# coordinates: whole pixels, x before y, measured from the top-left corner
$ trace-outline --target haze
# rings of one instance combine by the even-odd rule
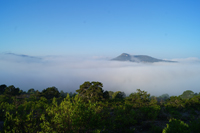
[[[147,91],[153,95],[160,95],[164,93],[167,93],[171,95],[180,95],[183,91],[188,90],[192,90],[195,92],[199,92],[199,88],[200,84],[199,80],[200,76],[200,65],[199,60],[195,58],[185,59],[173,59],[180,62],[178,63],[138,63],[128,62],[110,61],[110,59],[93,57],[87,59],[74,57],[56,56],[49,56],[37,58],[26,56],[28,57],[24,57],[20,55],[10,54],[1,54],[0,57],[1,64],[0,69],[1,74],[0,79],[1,83],[4,83],[8,85],[12,84],[19,88],[27,91],[28,89],[32,88],[40,90],[44,89],[48,87],[55,86],[60,90],[64,90],[66,92],[75,92],[75,90],[79,89],[79,86],[86,81],[97,81],[102,82],[104,86],[103,89],[110,91],[124,91],[128,95],[133,92],[139,89]]]

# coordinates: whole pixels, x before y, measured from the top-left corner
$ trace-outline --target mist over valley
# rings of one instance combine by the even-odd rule
[[[48,87],[54,86],[61,90],[65,92],[75,92],[75,90],[79,89],[79,86],[86,81],[98,81],[103,83],[103,89],[110,91],[123,91],[128,95],[133,92],[137,89],[145,90],[152,95],[158,96],[162,94],[167,93],[170,95],[179,95],[186,90],[191,90],[198,93],[200,85],[199,78],[200,80],[200,60],[197,58],[173,59],[169,59],[166,61],[153,62],[149,63],[140,62],[120,61],[113,60],[112,61],[113,57],[89,57],[87,58],[71,56],[44,56],[38,57],[20,54],[8,53],[0,53],[0,74],[0,84],[13,85],[22,89],[26,91],[31,88],[33,88],[40,91]]]

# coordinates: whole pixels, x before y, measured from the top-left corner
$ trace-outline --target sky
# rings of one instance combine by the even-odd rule
[[[129,0],[125,1],[113,0],[34,0],[21,0],[17,1],[13,0],[2,0],[0,3],[0,15],[1,19],[0,24],[0,52],[8,52],[20,54],[39,55],[60,55],[95,56],[103,56],[114,57],[124,52],[132,54],[144,54],[159,58],[177,58],[196,57],[200,58],[199,45],[200,40],[199,36],[200,32],[200,0],[194,0],[191,1],[187,0]]]
[[[121,90],[128,94],[139,88],[142,90],[146,90],[156,95],[167,93],[171,95],[177,95],[188,89],[197,92],[200,86],[198,80],[200,77],[200,67],[199,63],[200,53],[199,51],[200,47],[200,0],[127,0],[125,1],[113,0],[19,0],[0,0],[0,52],[0,84],[14,85],[22,89],[27,90],[33,88],[40,90],[52,86],[56,86],[59,90],[70,91],[74,92],[85,81],[99,81],[103,83],[106,90]],[[148,55],[160,59],[166,59],[179,61],[179,63],[171,64],[165,63],[141,64],[125,62],[110,62],[109,60],[121,54],[122,53],[128,53],[132,55]]]

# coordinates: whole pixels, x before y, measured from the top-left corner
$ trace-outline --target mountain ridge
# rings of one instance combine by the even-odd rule
[[[172,61],[159,59],[146,55],[131,55],[126,53],[122,53],[122,54],[118,56],[115,58],[114,58],[110,60],[123,61],[127,61],[141,63],[141,62],[143,63],[147,63],[162,62],[175,62],[177,61]]]

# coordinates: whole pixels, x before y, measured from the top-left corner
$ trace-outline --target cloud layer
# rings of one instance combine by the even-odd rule
[[[0,54],[0,84],[13,85],[27,91],[28,89],[32,88],[40,90],[53,86],[57,87],[59,90],[63,90],[66,92],[75,92],[75,90],[79,89],[79,86],[86,81],[97,81],[102,82],[104,86],[103,89],[105,90],[118,91],[124,91],[128,95],[133,92],[137,89],[148,91],[151,95],[155,95],[157,96],[166,93],[170,95],[180,95],[183,91],[187,90],[191,90],[195,92],[200,92],[200,81],[199,83],[200,75],[200,63],[199,59],[195,58],[179,59],[173,59],[180,62],[176,63],[154,63],[150,64],[127,62],[109,61],[111,60],[96,57],[92,58],[82,58],[72,57],[56,56],[36,57],[24,55],[8,54]]]

